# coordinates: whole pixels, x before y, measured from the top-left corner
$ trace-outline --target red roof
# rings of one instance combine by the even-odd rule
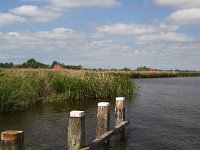
[[[59,64],[57,64],[53,66],[53,69],[58,70],[60,70],[65,69]]]

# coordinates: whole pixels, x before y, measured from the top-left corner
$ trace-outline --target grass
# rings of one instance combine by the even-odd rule
[[[0,113],[6,113],[20,111],[24,110],[31,106],[37,104],[35,103],[55,102],[67,100],[102,99],[110,98],[117,96],[124,96],[133,94],[136,90],[135,86],[131,82],[130,78],[120,75],[115,74],[115,75],[109,72],[89,71],[80,70],[80,71],[71,70],[55,71],[47,69],[36,70],[32,69],[2,69],[0,72]]]
[[[179,71],[112,71],[113,74],[123,75],[131,78],[161,78],[178,77],[195,77],[200,76],[200,72],[191,72],[187,71],[189,72]]]

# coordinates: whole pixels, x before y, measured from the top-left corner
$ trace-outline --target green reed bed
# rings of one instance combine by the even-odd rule
[[[182,71],[110,71],[114,74],[116,74],[126,76],[132,78],[162,78],[179,77],[196,77],[200,76],[200,72],[194,72],[190,71],[186,72]]]
[[[136,91],[136,89],[129,78],[123,76],[115,75],[110,73],[89,71],[81,71],[67,70],[61,71],[45,70],[11,70],[1,70],[0,73],[0,112],[4,113],[24,110],[28,107],[37,103],[38,102],[42,103],[47,102],[53,102],[67,100],[75,100],[94,99],[109,98],[117,96],[124,96],[132,94]]]
[[[178,72],[177,75],[179,77],[199,77],[200,76],[200,72]]]
[[[173,71],[138,71],[136,72],[132,72],[131,77],[134,78],[166,78],[173,77],[177,77],[177,72]]]

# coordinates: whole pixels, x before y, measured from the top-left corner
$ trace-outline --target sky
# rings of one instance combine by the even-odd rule
[[[22,63],[31,58],[33,58],[43,63],[50,64],[55,60],[68,65],[80,65],[90,68],[104,68],[108,69],[115,68],[122,68],[126,67],[134,69],[140,66],[146,66],[161,69],[177,69],[200,70],[200,0],[106,0],[13,0],[0,0],[0,62],[14,62],[15,64]]]

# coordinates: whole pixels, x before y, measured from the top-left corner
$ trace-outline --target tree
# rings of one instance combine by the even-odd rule
[[[121,70],[126,71],[130,71],[132,69],[130,69],[126,67],[125,67]]]
[[[34,69],[39,68],[49,68],[49,65],[48,65],[38,62],[33,58],[30,59],[26,61],[28,62],[23,63],[21,66],[23,68],[36,68]]]
[[[11,62],[9,63],[0,63],[0,68],[13,68],[14,66],[15,65]]]
[[[145,66],[141,66],[143,67],[139,67],[135,70],[140,71],[146,71],[147,69],[147,67]]]

